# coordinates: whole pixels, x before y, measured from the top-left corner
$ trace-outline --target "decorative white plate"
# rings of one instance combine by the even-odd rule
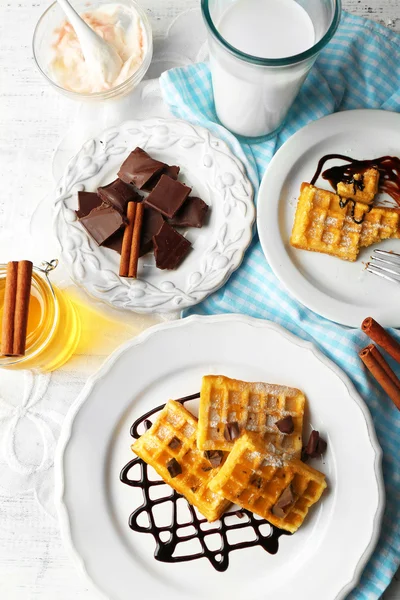
[[[97,374],[90,378],[64,423],[56,460],[56,498],[63,537],[76,562],[109,600],[130,600],[134,597],[171,600],[218,600],[228,597],[232,600],[292,600],[294,594],[300,600],[342,600],[356,584],[378,538],[384,504],[384,491],[381,472],[381,454],[369,412],[347,376],[313,346],[293,336],[275,324],[238,315],[210,317],[192,317],[150,329],[114,353]],[[130,426],[140,415],[172,398],[179,398],[199,391],[202,376],[208,373],[219,373],[251,381],[263,380],[301,388],[309,399],[305,430],[306,437],[312,424],[328,440],[328,450],[323,460],[312,462],[327,475],[329,488],[296,535],[280,537],[280,549],[274,556],[257,547],[231,552],[226,572],[216,572],[206,558],[169,565],[153,558],[155,546],[152,536],[131,531],[128,525],[129,514],[142,503],[137,490],[120,483],[120,469],[132,459]],[[166,524],[169,514],[162,511],[155,518]],[[235,542],[247,537],[247,530],[241,530]]]
[[[207,130],[182,121],[154,118],[142,121],[130,121],[108,130],[98,137],[87,141],[79,152],[70,162],[57,190],[55,225],[56,236],[61,246],[61,255],[74,281],[86,289],[89,294],[114,306],[139,312],[168,311],[179,310],[197,303],[224,284],[230,275],[240,264],[252,237],[252,227],[255,217],[252,188],[241,162],[231,152],[226,143],[216,138]],[[189,228],[185,235],[194,244],[191,252],[175,271],[161,271],[155,267],[154,257],[149,254],[139,260],[138,281],[118,277],[119,256],[115,251],[97,246],[76,219],[77,195],[78,190],[93,191],[115,179],[119,167],[125,158],[138,145],[157,159],[181,166],[180,179],[193,188],[193,195],[199,195],[210,207],[208,222],[201,229]]]
[[[264,253],[275,274],[293,295],[308,308],[329,319],[348,326],[359,327],[365,317],[372,316],[384,326],[400,327],[400,286],[384,280],[365,271],[365,265],[375,247],[400,252],[400,240],[387,240],[371,247],[362,249],[356,262],[351,263],[326,255],[292,248],[289,243],[301,182],[311,180],[320,158],[327,154],[338,153],[361,159],[375,158],[386,155],[400,156],[400,115],[392,112],[373,110],[356,110],[336,113],[314,122],[300,130],[281,147],[270,163],[259,190],[257,223],[259,236]],[[320,178],[315,185],[330,190],[328,182]],[[328,161],[326,168],[343,162]]]

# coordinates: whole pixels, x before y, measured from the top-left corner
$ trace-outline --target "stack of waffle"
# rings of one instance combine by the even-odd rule
[[[325,476],[300,460],[305,399],[303,393],[297,389],[264,383],[248,383],[221,376],[203,376],[198,420],[177,401],[169,401],[150,429],[132,445],[132,450],[157,471],[160,476],[204,515],[210,522],[218,519],[232,502],[261,516],[280,528],[294,533],[303,522],[310,507],[317,502],[326,486]]]
[[[399,209],[375,206],[371,208],[376,193],[379,174],[375,175],[375,170],[371,169],[371,173],[367,172],[364,176],[365,184],[362,191],[351,184],[339,183],[337,187],[337,193],[317,188],[308,183],[303,183],[298,201],[290,242],[293,247],[305,250],[323,253],[338,257],[344,260],[355,261],[362,247],[366,247],[385,239],[400,237],[400,213]]]

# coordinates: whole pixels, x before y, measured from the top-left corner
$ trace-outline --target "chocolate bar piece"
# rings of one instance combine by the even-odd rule
[[[86,216],[95,208],[99,207],[102,203],[102,201],[96,193],[88,192],[82,191],[84,192],[78,192],[79,209],[75,211],[76,215],[80,219],[85,216]]]
[[[118,231],[105,241],[102,245],[103,246],[113,250],[120,254],[121,254],[122,249],[123,235],[124,231],[125,230],[121,229]]]
[[[123,214],[125,214],[128,201],[142,202],[142,198],[132,187],[118,178],[116,180],[106,186],[98,188],[97,193],[104,202],[109,203]]]
[[[95,208],[87,215],[81,218],[80,221],[89,234],[96,242],[100,246],[121,228],[125,225],[125,220],[119,211],[116,210],[111,206],[102,202],[101,206]]]
[[[193,227],[200,228],[203,226],[206,215],[208,211],[209,207],[204,201],[197,197],[189,197],[173,218],[169,220],[170,224],[177,227]]]
[[[177,180],[180,171],[180,167],[173,165],[174,166],[165,165],[165,167],[162,171],[151,178],[145,185],[142,189],[148,191],[152,191],[158,182],[162,174],[164,174],[172,179]]]
[[[187,240],[167,223],[164,222],[160,230],[153,238],[156,266],[161,269],[175,269],[188,253],[191,247],[191,243]]]
[[[153,238],[160,230],[164,222],[162,215],[158,212],[148,207],[145,207],[144,215],[141,234],[140,256],[142,256],[150,251],[153,247]]]
[[[137,147],[127,158],[122,164],[118,173],[118,177],[124,182],[129,184],[134,183],[138,189],[142,189],[151,178],[162,171],[166,166],[165,164],[152,158],[141,148]]]
[[[144,201],[146,205],[150,206],[168,218],[172,218],[181,207],[191,192],[192,189],[178,181],[173,180],[166,175],[162,175],[159,181],[154,189]]]

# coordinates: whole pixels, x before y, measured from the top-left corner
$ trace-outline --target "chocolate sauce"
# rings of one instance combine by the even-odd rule
[[[326,162],[333,159],[339,159],[344,161],[348,164],[331,167],[322,173],[322,177],[330,182],[335,191],[340,180],[346,183],[353,184],[354,190],[358,189],[362,190],[364,185],[362,177],[359,181],[354,179],[354,176],[357,172],[362,174],[370,168],[377,168],[380,174],[378,191],[390,195],[400,206],[400,158],[391,156],[385,156],[370,160],[357,160],[347,156],[339,154],[329,154],[322,157],[319,162],[315,173],[310,183],[314,186]]]
[[[138,457],[131,460],[122,470],[120,476],[121,481],[127,485],[142,489],[143,503],[133,511],[129,518],[129,527],[136,532],[151,534],[156,542],[155,559],[161,562],[170,563],[186,562],[206,557],[216,570],[222,572],[228,569],[229,563],[229,555],[232,551],[256,546],[260,546],[270,554],[275,554],[279,548],[279,537],[291,534],[274,526],[245,509],[225,513],[220,520],[210,524],[207,520],[199,515],[194,507],[181,495],[171,488],[161,479],[154,480],[149,478],[148,465]],[[150,417],[163,409],[164,404],[149,411],[134,422],[131,428],[131,435],[137,440],[140,436],[139,429],[145,431],[151,426]],[[153,511],[156,506],[165,503],[172,503],[172,518],[171,523],[161,526],[156,524]],[[228,540],[228,533],[233,530],[249,528],[253,529],[255,536],[254,540],[234,543]],[[179,549],[179,555],[174,555],[178,545],[185,543],[198,538],[202,550],[190,553],[184,553],[181,545]],[[221,540],[221,546],[216,550],[211,550],[207,544],[207,537],[219,533]],[[177,501],[183,499],[191,516],[184,523],[179,516],[180,509]],[[165,486],[165,494],[157,494],[163,497],[151,499],[151,489],[157,486]],[[199,393],[176,400],[183,403],[200,397]],[[139,465],[140,475],[136,478],[130,478],[130,471]],[[139,525],[139,519],[145,512],[147,525]],[[265,534],[260,528],[268,523],[270,529]],[[191,533],[184,534],[183,530],[190,527]]]

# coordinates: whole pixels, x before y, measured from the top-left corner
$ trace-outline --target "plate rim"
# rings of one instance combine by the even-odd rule
[[[309,123],[290,137],[277,151],[271,160],[261,180],[257,198],[257,229],[261,246],[264,256],[276,277],[296,300],[316,314],[333,322],[349,327],[358,327],[368,311],[373,312],[373,306],[368,306],[365,310],[358,307],[352,312],[360,312],[360,315],[347,317],[349,304],[340,300],[334,300],[337,308],[325,307],[323,302],[321,306],[321,299],[314,301],[314,296],[296,288],[296,284],[292,285],[290,278],[284,275],[285,267],[281,266],[263,226],[266,220],[264,213],[272,207],[266,207],[269,203],[261,199],[267,195],[265,191],[268,186],[270,178],[274,176],[275,165],[281,160],[281,156],[301,144],[302,137],[308,136],[321,127],[321,123],[345,119],[347,115],[369,115],[373,113],[375,117],[386,119],[398,119],[400,124],[400,113],[391,110],[375,109],[353,109],[332,113]],[[327,294],[321,291],[307,280],[308,284],[320,295],[328,298]],[[397,321],[384,324],[389,327],[400,327],[400,316]],[[279,207],[279,199],[274,204],[274,209]],[[340,307],[343,308],[340,314]],[[297,272],[300,271],[295,267]]]
[[[105,294],[97,294],[84,283],[82,283],[81,278],[74,273],[73,261],[64,259],[67,271],[73,282],[81,288],[93,299],[101,301],[115,309],[142,314],[149,314],[155,311],[165,314],[170,314],[197,305],[226,284],[232,274],[241,266],[246,253],[254,238],[256,218],[256,206],[255,201],[256,191],[244,162],[245,156],[232,149],[229,143],[204,126],[193,123],[181,118],[152,116],[141,119],[130,119],[110,127],[88,138],[69,161],[62,176],[54,189],[54,200],[53,205],[55,209],[53,221],[53,232],[60,248],[61,256],[64,256],[65,252],[59,236],[61,228],[60,221],[64,200],[70,197],[71,193],[65,193],[65,182],[71,169],[77,159],[87,146],[95,142],[106,138],[114,133],[118,135],[130,127],[143,126],[147,123],[154,125],[181,126],[185,125],[203,134],[211,141],[218,142],[219,148],[224,150],[224,154],[230,157],[242,174],[242,180],[249,186],[250,194],[246,206],[248,213],[244,218],[242,247],[237,249],[225,266],[223,278],[208,290],[204,290],[197,300],[191,301],[185,300],[175,306],[169,306],[173,300],[153,306],[140,305],[130,306],[118,306]],[[76,182],[71,189],[72,194],[79,190],[89,176]],[[104,165],[92,176],[98,176]],[[217,233],[215,230],[215,239],[218,240]],[[175,297],[180,295],[177,290]],[[115,276],[120,279],[116,271]],[[221,153],[221,149],[215,151]],[[137,281],[147,281],[138,279]]]
[[[64,457],[68,446],[72,439],[73,425],[76,417],[90,395],[96,383],[106,376],[120,357],[132,347],[140,345],[152,336],[157,335],[158,331],[188,326],[192,323],[196,323],[204,321],[213,322],[233,321],[255,327],[270,329],[278,333],[296,345],[309,351],[338,377],[345,386],[350,397],[360,407],[367,429],[368,437],[375,455],[374,464],[374,472],[377,485],[378,503],[374,517],[371,538],[363,553],[354,568],[351,580],[346,583],[333,600],[344,600],[349,592],[357,586],[364,569],[376,546],[380,535],[385,504],[385,491],[382,468],[383,452],[379,443],[371,414],[367,405],[346,373],[320,350],[314,343],[300,338],[283,327],[271,321],[235,313],[218,315],[194,315],[181,319],[152,326],[118,348],[106,359],[97,371],[88,378],[83,388],[69,409],[63,423],[56,449],[54,464],[55,470],[55,504],[63,546],[85,580],[93,586],[103,599],[110,600],[89,573],[84,560],[80,555],[73,541],[71,523],[64,497],[67,484],[64,477]]]

